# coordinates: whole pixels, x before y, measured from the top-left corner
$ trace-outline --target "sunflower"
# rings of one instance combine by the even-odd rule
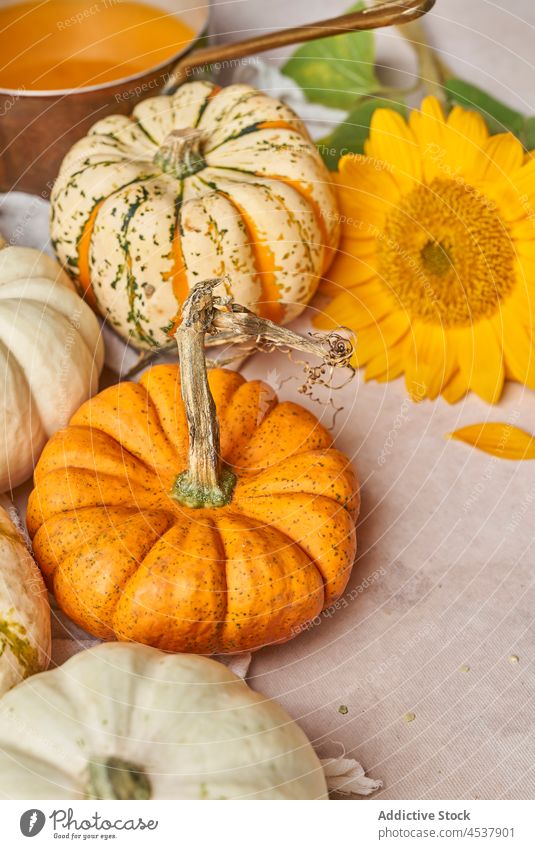
[[[404,374],[408,391],[415,400],[440,395],[453,404],[470,390],[492,404],[501,397],[505,377],[535,388],[535,352],[532,339],[532,322],[535,315],[535,161],[510,132],[491,136],[480,114],[455,106],[446,119],[438,99],[427,97],[407,121],[391,109],[375,110],[364,155],[348,154],[341,159],[336,179],[342,227],[342,242],[329,274],[327,289],[335,297],[314,322],[322,329],[345,324],[357,332],[357,365],[365,368],[365,378],[386,381]]]

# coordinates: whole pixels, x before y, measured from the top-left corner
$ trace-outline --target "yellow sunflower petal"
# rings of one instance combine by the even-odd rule
[[[535,438],[525,431],[507,423],[487,422],[466,426],[447,435],[448,438],[458,440],[499,458],[515,460],[535,459]]]
[[[441,166],[441,160],[445,146],[446,123],[442,108],[438,100],[432,96],[428,96],[423,100],[419,110],[412,111],[409,120],[409,125],[420,147],[422,159],[423,176],[428,183],[440,174]]]
[[[368,235],[364,238],[355,238],[344,235],[340,242],[339,249],[345,252],[350,253],[360,258],[364,258],[375,254],[377,250],[377,241],[375,237],[371,237]]]
[[[477,180],[488,181],[505,181],[511,173],[521,168],[524,160],[524,150],[519,140],[511,133],[503,133],[489,137],[472,167],[472,177]]]
[[[526,255],[529,251],[525,251],[518,256],[518,263],[519,267],[518,272],[518,279],[522,282],[523,286],[530,289],[532,294],[530,300],[532,301],[535,296],[534,290],[535,284],[535,259]]]
[[[507,375],[517,381],[531,388],[535,388],[535,348],[532,335],[526,327],[518,322],[513,310],[509,308],[503,308],[502,313],[504,332],[504,355]]]
[[[447,120],[447,132],[445,136],[445,148],[444,165],[449,173],[459,172],[466,176],[470,175],[473,165],[480,156],[481,150],[487,141],[489,135],[487,127],[483,118],[480,114],[474,111],[468,111],[456,105],[451,111]]]
[[[384,350],[368,361],[365,372],[365,381],[376,380],[380,382],[386,382],[397,378],[403,373],[406,360],[406,355],[407,335],[401,341],[389,348]]]
[[[339,205],[341,214],[342,234],[359,238],[372,236],[371,225],[381,225],[389,211],[397,204],[400,196],[399,189],[392,177],[388,165],[375,162],[363,156],[347,155],[340,160],[338,172],[335,176]]]
[[[514,240],[523,241],[527,241],[531,243],[535,240],[535,220],[531,220],[530,218],[524,218],[519,221],[516,221],[511,224],[510,229],[511,234]]]
[[[517,276],[517,283],[511,295],[504,303],[501,308],[493,319],[495,325],[500,328],[499,333],[500,337],[503,337],[504,331],[503,315],[510,317],[510,323],[508,323],[508,329],[513,326],[515,321],[527,328],[531,328],[535,322],[535,278],[534,283],[530,284],[523,276],[522,270],[520,270]],[[518,266],[522,267],[522,261]]]
[[[317,312],[313,319],[314,326],[320,329],[331,329],[335,326],[345,326],[355,329],[356,326],[354,308],[357,300],[353,292],[347,291],[344,287],[331,283],[330,286],[334,292],[333,296],[329,302],[322,310]],[[358,291],[360,299],[368,297],[374,298],[381,290],[381,288],[376,282],[372,281],[369,285],[365,284]]]
[[[385,221],[389,208],[379,196],[369,192],[362,186],[357,187],[351,184],[339,185],[337,193],[339,208],[341,212],[340,219],[342,238],[351,238],[355,240],[375,238],[383,230]]]
[[[337,322],[327,311],[323,311],[315,315],[312,320],[313,325],[317,328],[325,331],[329,331],[341,326],[340,322]]]
[[[358,333],[355,355],[355,362],[359,367],[365,365],[373,358],[397,344],[407,333],[409,329],[409,322],[405,313],[400,311],[392,313],[375,325],[361,329]]]
[[[339,326],[346,326],[357,331],[377,324],[392,311],[392,306],[387,295],[378,286],[374,294],[359,298],[359,289],[352,292],[345,291],[338,294],[328,305],[323,312],[317,314],[314,320],[315,326],[324,329],[327,322],[331,328],[333,322]]]
[[[498,204],[502,220],[513,223],[535,220],[535,158],[524,162],[520,168],[511,173],[507,174],[506,179],[499,181],[486,181],[484,188],[485,193]]]
[[[339,250],[334,261],[326,275],[326,279],[340,288],[350,289],[368,281],[377,276],[377,258],[374,256],[362,258]]]
[[[450,404],[455,404],[468,393],[469,387],[468,382],[460,370],[456,370],[448,382],[443,388],[441,392],[442,397]]]
[[[338,295],[328,307],[329,315],[338,321],[340,325],[348,326],[357,331],[376,325],[392,312],[392,305],[388,295],[378,288],[374,295],[370,296],[360,297],[360,289]]]
[[[533,207],[535,203],[535,157],[523,164],[511,177],[512,182],[522,198],[526,198],[525,214],[534,214],[535,210]]]
[[[448,363],[448,350],[445,330],[440,325],[416,321],[412,324],[405,373],[405,381],[408,393],[415,402],[427,397],[432,400],[436,398],[445,382],[450,378],[453,365]]]
[[[525,239],[521,240],[515,240],[515,245],[514,245],[517,255],[522,258],[526,258],[535,261],[535,239],[530,240]]]
[[[471,327],[456,331],[459,368],[470,388],[484,400],[491,404],[497,402],[502,394],[505,374],[502,348],[497,334],[492,322],[482,319]]]
[[[390,109],[377,109],[373,115],[370,127],[370,135],[365,144],[365,150],[368,157],[376,162],[388,162],[392,169],[391,173],[395,180],[402,190],[406,191],[411,189],[415,183],[420,183],[422,179],[421,154],[419,146],[411,130],[402,116]]]
[[[337,186],[353,185],[357,187],[363,185],[374,194],[376,194],[379,200],[385,199],[392,203],[398,199],[400,194],[399,187],[393,178],[389,159],[381,161],[359,154],[347,154],[340,159],[338,166],[338,171],[333,174]],[[378,186],[382,187],[380,193],[375,192]]]
[[[376,380],[379,383],[385,383],[396,379],[403,374],[404,366],[404,361],[403,356],[398,360],[391,360],[387,371],[377,377]]]

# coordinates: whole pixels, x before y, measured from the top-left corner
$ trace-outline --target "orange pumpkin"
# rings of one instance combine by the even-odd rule
[[[176,494],[182,472],[200,441],[200,431],[186,414],[178,365],[158,365],[144,374],[139,383],[123,382],[105,390],[79,408],[67,428],[55,434],[47,445],[35,470],[35,488],[29,501],[28,524],[36,558],[60,606],[76,623],[99,638],[138,641],[166,650],[202,653],[237,652],[287,640],[337,598],[346,586],[356,551],[355,520],[358,510],[358,485],[347,457],[332,447],[332,437],[310,412],[292,402],[280,402],[269,386],[224,369],[211,370],[204,385],[215,402],[220,436],[219,460],[232,483],[220,498],[195,503]],[[182,383],[185,379],[202,380],[206,370],[182,361]]]

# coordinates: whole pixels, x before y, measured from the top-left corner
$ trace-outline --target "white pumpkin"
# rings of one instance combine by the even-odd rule
[[[52,193],[51,233],[58,258],[80,287],[122,336],[139,347],[149,348],[169,343],[168,328],[191,287],[200,280],[231,275],[233,299],[282,324],[296,317],[310,299],[338,244],[339,216],[330,177],[303,123],[288,106],[246,85],[233,85],[220,89],[209,82],[197,81],[182,85],[174,95],[148,98],[136,106],[131,117],[116,115],[99,120],[65,157]]]
[[[35,464],[48,438],[68,421],[81,404],[97,391],[99,375],[104,361],[104,350],[99,322],[88,305],[78,296],[71,282],[54,259],[35,249],[6,245],[0,249],[0,433],[0,491],[15,487],[31,476]]]
[[[43,579],[26,546],[17,527],[9,516],[15,510],[5,497],[1,497],[0,502],[0,696],[24,678],[47,668],[50,656],[51,636],[50,608]]]
[[[255,692],[219,662],[204,657],[181,654],[175,655],[137,644],[107,643],[77,654],[60,667],[27,680],[0,699],[0,798],[23,799],[242,799],[324,799],[328,792],[321,764],[304,733],[277,704]]]

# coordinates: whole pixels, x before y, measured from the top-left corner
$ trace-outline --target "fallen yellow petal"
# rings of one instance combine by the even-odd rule
[[[470,425],[447,434],[447,438],[459,440],[499,458],[514,460],[535,459],[535,438],[523,430],[507,423],[500,423],[490,422]]]

